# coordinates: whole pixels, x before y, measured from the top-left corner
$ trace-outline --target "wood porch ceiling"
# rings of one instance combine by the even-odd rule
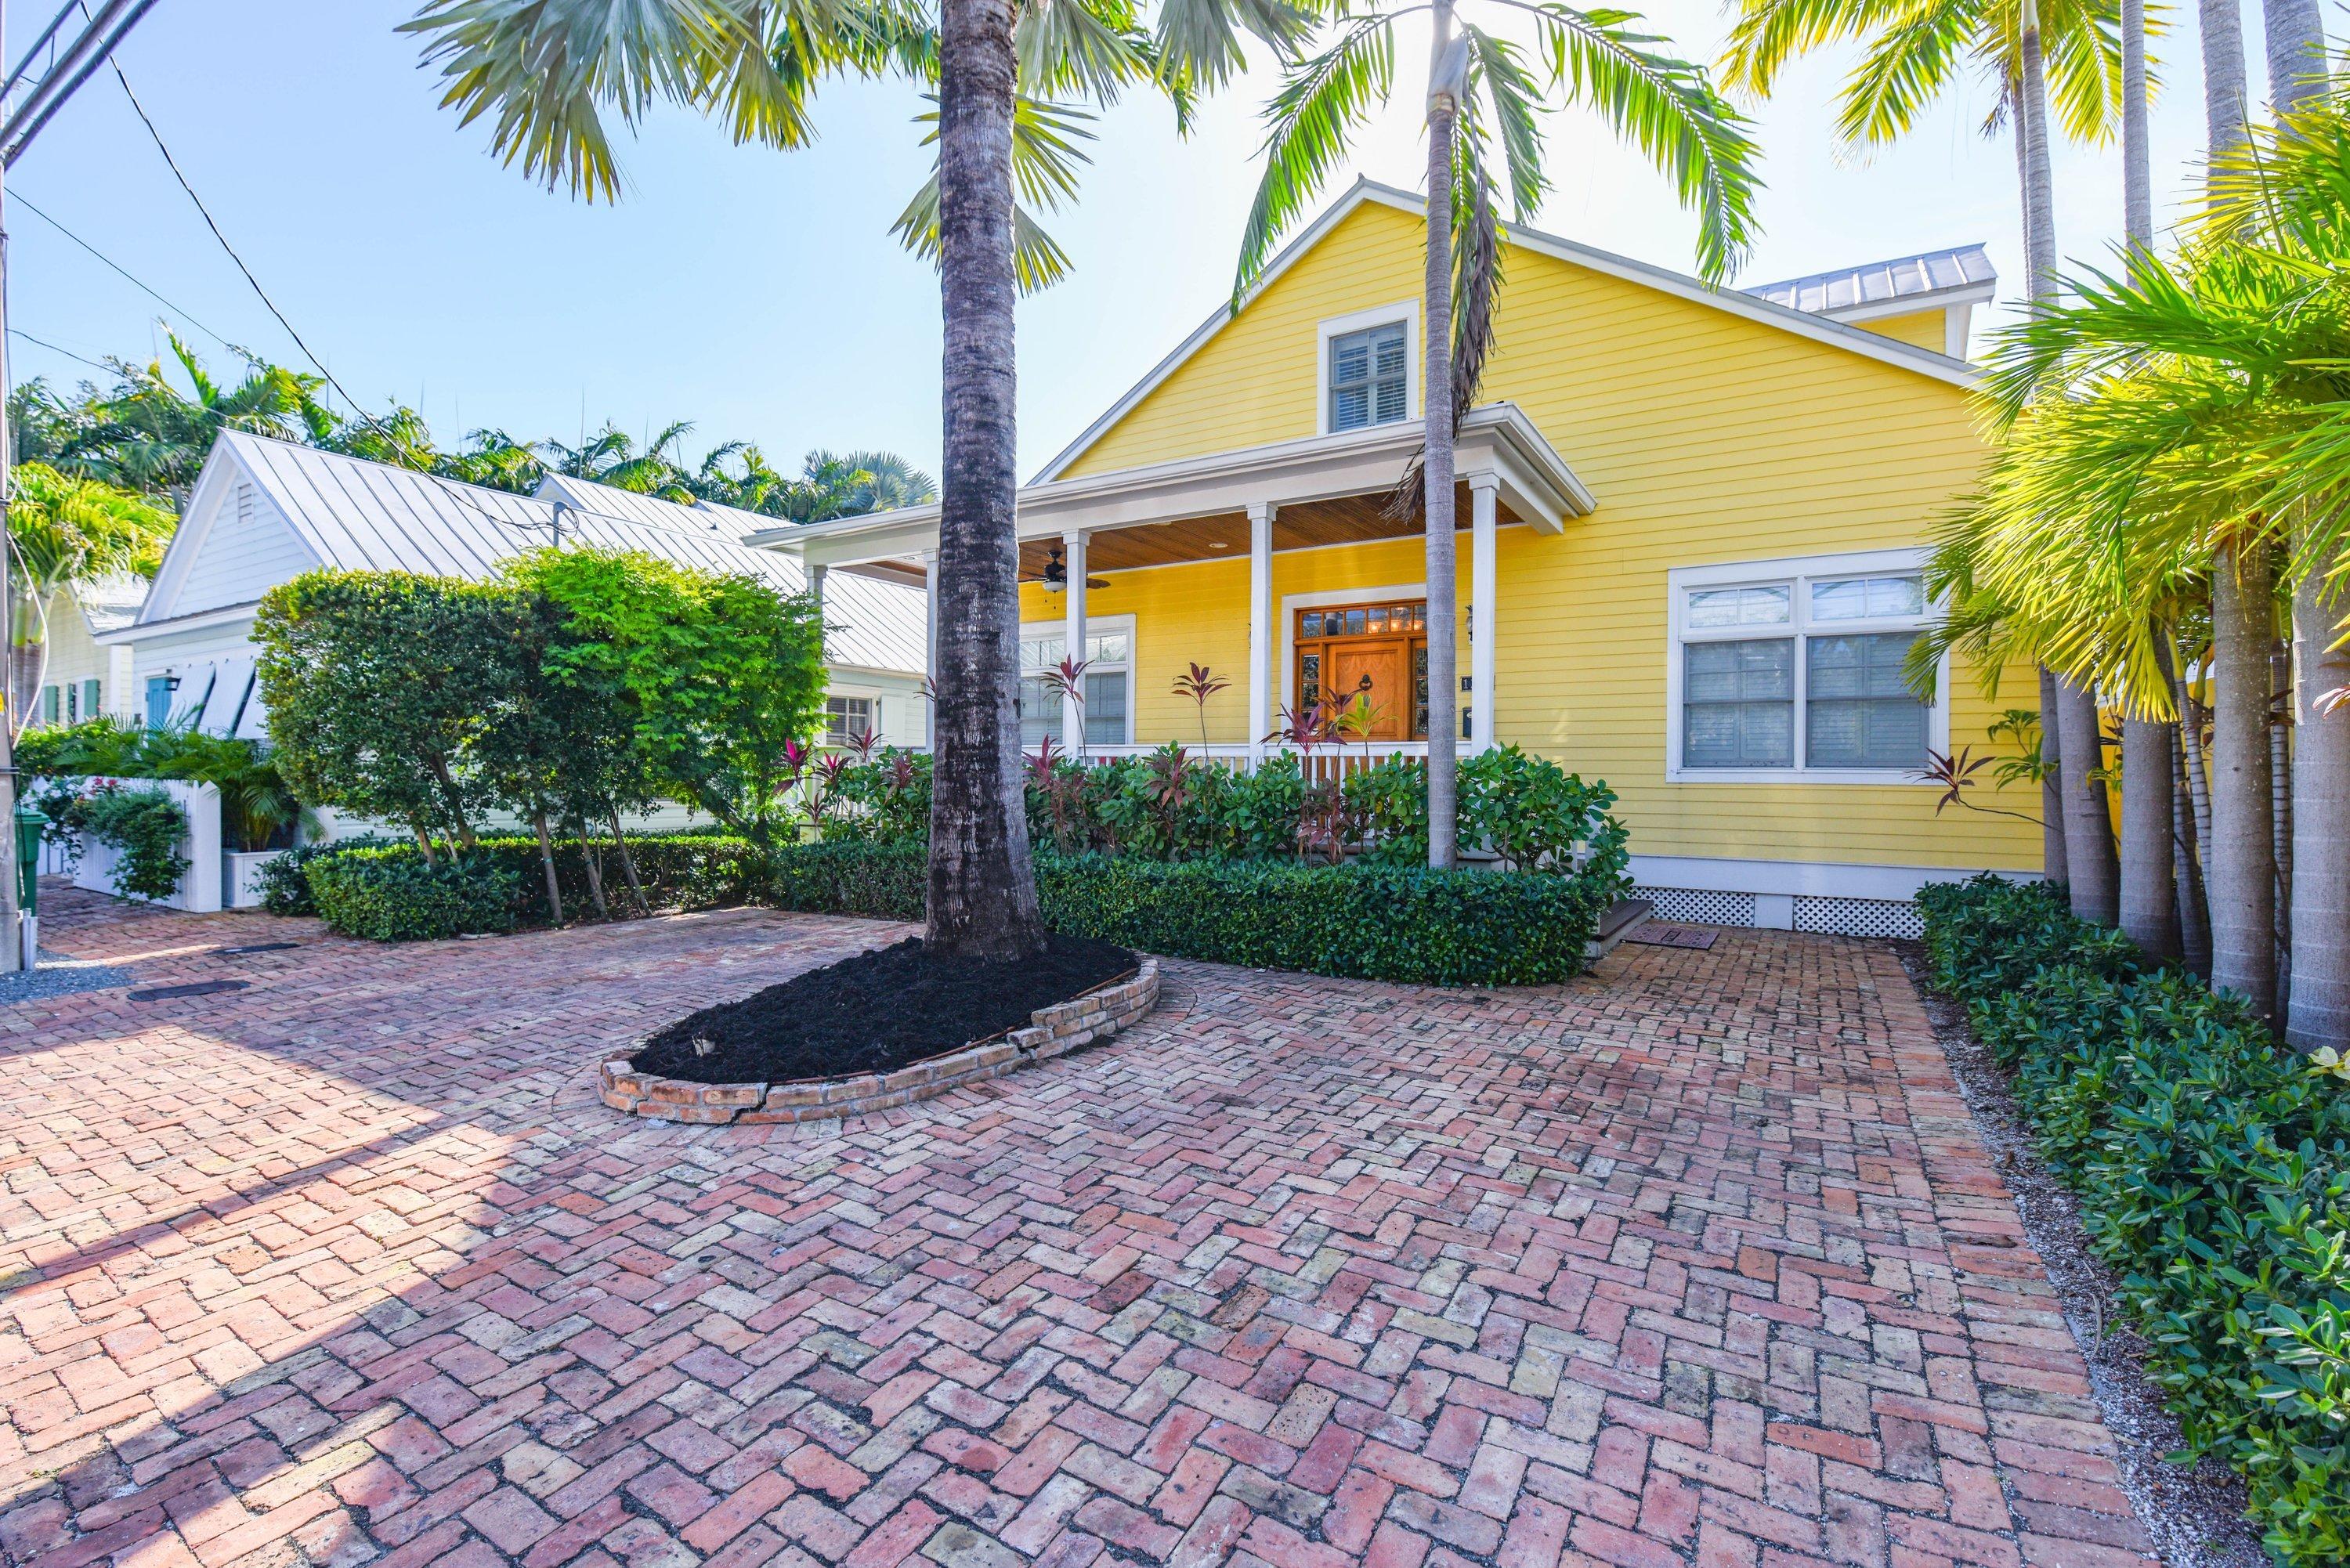
[[[1248,558],[1249,524],[1246,514],[1236,512],[1161,524],[1091,532],[1087,541],[1087,571],[1096,574],[1199,560]],[[1385,495],[1357,495],[1282,506],[1274,515],[1272,544],[1276,552],[1419,535],[1419,525],[1397,523],[1383,514]],[[1036,537],[1022,544],[1020,572],[1024,579],[1040,577],[1058,540]],[[1466,531],[1471,521],[1471,498],[1467,483],[1456,489],[1456,530]],[[1497,502],[1497,522],[1510,525],[1523,521],[1503,502]]]

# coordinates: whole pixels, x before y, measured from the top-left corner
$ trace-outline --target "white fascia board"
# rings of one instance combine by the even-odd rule
[[[201,551],[219,509],[222,492],[237,476],[255,478],[235,448],[233,432],[224,432],[217,437],[204,462],[159,566],[152,585],[132,623],[134,627],[168,617],[193,559]]]
[[[153,639],[254,619],[260,603],[257,599],[193,613],[182,617],[138,621],[95,635],[94,640],[102,646],[133,646]]]
[[[1850,323],[1944,310],[1956,306],[1972,306],[1991,303],[1996,296],[1996,282],[1987,281],[1929,292],[1880,299],[1816,313],[1831,321]]]
[[[1253,504],[1292,504],[1386,491],[1421,442],[1419,425],[1402,422],[1198,456],[1030,486],[1019,495],[1017,532],[1022,539],[1056,537],[1072,529],[1112,529],[1242,512]],[[1592,493],[1520,408],[1500,402],[1473,410],[1462,421],[1456,467],[1464,478],[1480,472],[1493,472],[1513,511],[1544,531],[1556,532],[1565,518],[1588,514],[1597,504]],[[940,508],[931,505],[762,533],[751,544],[790,550],[810,563],[841,565],[936,549]]]

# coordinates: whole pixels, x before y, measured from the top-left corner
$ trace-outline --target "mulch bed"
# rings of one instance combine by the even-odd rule
[[[1139,966],[1134,953],[1107,942],[1055,934],[1041,955],[1015,963],[932,957],[919,938],[851,957],[731,1002],[699,1011],[650,1036],[630,1061],[639,1071],[698,1084],[771,1083],[892,1071],[1028,1024],[1032,1012],[1124,977]]]

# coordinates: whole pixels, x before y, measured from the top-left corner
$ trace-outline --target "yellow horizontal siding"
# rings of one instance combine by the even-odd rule
[[[1960,808],[1936,813],[1937,792],[1924,785],[1674,784],[1665,782],[1668,571],[1680,566],[1913,545],[1973,483],[1983,452],[1965,392],[1947,382],[1548,256],[1511,247],[1483,397],[1521,406],[1596,493],[1598,510],[1555,536],[1511,527],[1500,535],[1496,733],[1617,787],[1637,853],[2024,869],[2038,864],[2039,833],[2028,823]],[[1420,227],[1410,214],[1367,202],[1077,458],[1071,474],[1093,473],[1314,434],[1319,321],[1414,297],[1419,282]],[[1208,710],[1211,740],[1245,740],[1246,561],[1219,561],[1118,575],[1091,597],[1094,613],[1137,616],[1137,739],[1197,739],[1195,711],[1168,689],[1189,659],[1212,665],[1234,682]],[[1419,580],[1423,544],[1418,538],[1276,556],[1275,597]],[[2002,707],[2036,703],[2027,672],[2012,672],[1996,702],[1962,670],[1951,693],[1951,745],[1991,751],[1984,731]],[[1031,619],[1059,615],[1061,600],[1031,588],[1023,605]],[[1460,597],[1468,601],[1468,539],[1460,538]],[[1869,325],[1906,342],[1908,317]],[[2012,791],[1998,803],[2029,811],[2038,804]]]
[[[1926,311],[1860,321],[1854,324],[1868,331],[1939,353],[1947,348],[1947,311],[1940,309]]]

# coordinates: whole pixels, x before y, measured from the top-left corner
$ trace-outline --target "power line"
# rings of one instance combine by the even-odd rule
[[[254,292],[332,389],[340,394],[356,416],[416,463],[411,471],[444,484],[461,503],[485,518],[505,526],[535,528],[533,524],[501,516],[463,493],[464,485],[429,470],[421,454],[361,405],[336,378],[324,360],[312,350],[228,240],[182,169],[136,94],[118,59],[107,59],[127,98],[175,177],[219,244],[247,281]],[[559,512],[556,527],[559,539]]]
[[[24,207],[125,279],[171,310],[177,318],[183,320],[226,347],[234,349],[236,345],[170,300],[32,202],[19,192],[11,193],[16,203]]]
[[[89,358],[14,327],[10,327],[5,329],[11,335],[99,370],[113,373],[117,368]]]

